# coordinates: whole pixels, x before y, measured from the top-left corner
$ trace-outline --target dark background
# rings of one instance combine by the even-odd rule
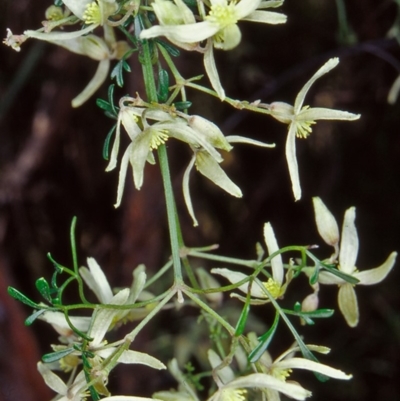
[[[356,206],[361,249],[356,265],[362,270],[380,265],[392,250],[399,250],[400,197],[400,123],[399,102],[392,106],[387,103],[387,93],[400,71],[400,54],[398,42],[386,34],[396,22],[397,7],[394,1],[346,0],[347,30],[339,28],[337,2],[324,0],[287,0],[281,10],[289,16],[285,27],[242,23],[243,40],[239,48],[224,54],[217,52],[217,62],[227,94],[234,98],[269,102],[280,100],[292,103],[299,89],[329,57],[338,56],[341,61],[338,67],[318,81],[308,94],[306,104],[340,109],[363,114],[357,122],[318,122],[308,140],[296,142],[304,198],[298,202],[293,202],[284,154],[286,126],[266,117],[236,111],[214,100],[189,92],[190,97],[201,106],[190,112],[204,115],[221,126],[225,134],[239,134],[278,144],[274,150],[267,150],[238,146],[226,158],[225,167],[231,178],[243,189],[244,199],[234,200],[197,174],[192,173],[191,190],[200,227],[194,230],[186,213],[181,194],[182,173],[191,156],[186,148],[171,141],[168,148],[185,238],[189,247],[219,243],[221,253],[246,258],[253,257],[255,241],[262,241],[262,224],[268,220],[272,222],[280,245],[321,243],[320,257],[329,256],[330,249],[322,244],[314,225],[311,196],[320,196],[341,223],[346,208]],[[118,172],[104,173],[106,163],[101,156],[103,142],[112,123],[95,106],[94,98],[75,111],[69,103],[82,89],[94,73],[97,63],[51,45],[30,41],[17,53],[3,45],[0,49],[0,401],[33,401],[50,399],[52,395],[36,370],[36,363],[57,337],[42,321],[27,329],[23,323],[31,310],[7,296],[7,286],[12,285],[39,301],[33,282],[40,276],[51,277],[52,267],[45,256],[48,251],[62,264],[70,265],[69,229],[72,216],[78,216],[77,237],[80,263],[84,265],[87,256],[94,256],[104,269],[114,287],[130,284],[132,268],[144,262],[150,274],[168,258],[168,238],[160,177],[156,167],[147,166],[143,189],[137,193],[129,180],[121,208],[114,210]],[[397,265],[386,281],[374,287],[356,287],[362,319],[356,329],[347,328],[340,314],[303,331],[307,342],[326,345],[334,349],[329,357],[322,360],[355,375],[352,381],[320,384],[309,373],[301,383],[314,392],[314,399],[335,400],[400,400],[398,381],[400,370],[399,270]],[[0,0],[0,33],[5,38],[7,26],[15,33],[38,28],[49,1]],[[137,390],[148,396],[159,386],[166,388],[175,384],[153,381],[150,392],[142,382],[146,374],[131,368],[118,380],[114,376],[116,394]],[[202,72],[200,54],[184,54],[179,62],[185,78]],[[144,96],[139,67],[133,64],[127,87],[131,95],[137,91]],[[335,307],[337,288],[324,288],[320,306]],[[174,332],[183,330],[188,321],[183,312],[171,314]],[[147,351],[157,348],[151,342],[157,332],[147,331],[140,340]],[[106,97],[106,84],[95,97]],[[290,337],[285,333],[283,347],[287,347]]]

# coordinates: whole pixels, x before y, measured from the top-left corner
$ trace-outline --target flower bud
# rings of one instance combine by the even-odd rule
[[[286,124],[290,124],[294,115],[294,110],[293,106],[283,102],[274,102],[270,104],[269,108],[272,117],[281,122]]]
[[[313,197],[313,203],[316,223],[318,231],[320,235],[327,244],[331,246],[336,247],[339,241],[339,229],[336,221],[334,217],[323,202],[319,197]]]
[[[220,129],[215,124],[208,120],[202,117],[194,115],[189,118],[188,122],[189,126],[204,138],[208,142],[214,147],[220,149],[224,150],[229,151],[233,148],[229,143],[225,137]]]

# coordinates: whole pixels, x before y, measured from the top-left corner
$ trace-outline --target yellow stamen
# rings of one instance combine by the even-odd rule
[[[100,7],[98,3],[96,2],[91,2],[93,3],[89,3],[86,7],[86,9],[83,15],[83,19],[85,23],[85,24],[89,25],[90,24],[100,24],[102,20],[101,16]]]
[[[282,369],[276,368],[278,369],[273,369],[273,371],[272,373],[274,377],[282,381],[286,381],[286,380],[290,375],[292,373],[292,369]]]
[[[168,130],[152,130],[152,135],[150,143],[150,147],[151,149],[156,150],[160,145],[165,144],[169,137],[168,132]]]
[[[245,389],[236,389],[226,388],[221,390],[221,395],[219,399],[219,400],[224,401],[245,401],[246,399],[247,390]]]
[[[306,138],[311,134],[312,130],[311,125],[317,124],[315,123],[317,122],[310,120],[312,121],[296,121],[296,136],[299,138]],[[304,106],[301,110],[301,111],[306,110],[311,106]]]
[[[238,19],[235,8],[235,2],[230,2],[232,3],[224,5],[222,4],[216,4],[212,6],[210,11],[208,15],[206,16],[206,20],[219,25],[221,29],[232,24],[237,24]]]
[[[275,299],[279,298],[282,294],[282,289],[279,283],[274,280],[271,278],[269,278],[268,281],[263,283],[265,287],[272,296]]]

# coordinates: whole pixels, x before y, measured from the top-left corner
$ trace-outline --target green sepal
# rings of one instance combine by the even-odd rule
[[[35,283],[35,285],[37,289],[43,297],[44,298],[50,303],[52,303],[51,292],[50,287],[48,283],[45,278],[41,277],[42,278],[37,279]]]
[[[35,309],[39,309],[40,308],[39,305],[32,301],[18,290],[10,286],[8,288],[8,294],[15,299]]]
[[[177,110],[184,110],[190,108],[192,104],[192,102],[188,101],[180,101],[182,102],[178,102],[174,103],[174,107],[175,106]]]
[[[264,352],[265,352],[269,345],[275,333],[278,326],[279,318],[279,312],[277,311],[275,315],[275,318],[273,323],[270,329],[265,333],[261,336],[259,338],[260,343],[251,351],[248,357],[249,363],[253,363],[257,362]]]
[[[109,148],[110,142],[117,125],[115,124],[110,130],[108,133],[104,142],[102,154],[104,160],[109,160]]]
[[[178,48],[164,41],[157,38],[156,40],[155,38],[156,43],[162,46],[168,53],[174,57],[178,57],[180,54],[180,52]]]
[[[158,75],[158,99],[159,103],[164,103],[166,102],[168,98],[169,88],[169,75],[167,71],[163,69],[160,69]]]
[[[26,317],[25,323],[24,321],[25,326],[29,326],[42,314],[46,311],[45,309],[41,309],[36,311],[27,318]]]
[[[42,361],[46,363],[51,363],[57,361],[66,356],[70,354],[75,351],[75,349],[71,347],[72,348],[68,348],[50,353],[46,354],[42,356]]]

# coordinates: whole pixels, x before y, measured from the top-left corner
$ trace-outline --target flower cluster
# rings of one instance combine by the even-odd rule
[[[125,129],[131,141],[121,159],[116,207],[120,205],[122,198],[129,163],[132,167],[134,186],[139,190],[142,186],[144,178],[144,169],[146,162],[155,163],[153,152],[170,138],[177,139],[188,144],[193,154],[192,158],[184,174],[183,183],[183,191],[186,204],[195,226],[198,224],[193,211],[189,188],[189,178],[193,165],[203,175],[231,195],[237,197],[241,197],[242,193],[240,189],[226,174],[219,164],[223,161],[220,150],[229,152],[232,148],[232,143],[245,143],[263,147],[274,147],[270,145],[248,138],[237,136],[225,136],[217,126],[205,118],[195,115],[188,115],[178,111],[173,107],[154,107],[142,101],[139,97],[133,98],[124,97],[120,101],[120,108],[118,116],[116,133],[109,162],[106,171],[110,171],[116,168],[121,137],[121,124]]]
[[[194,50],[204,53],[204,67],[212,86],[222,101],[225,99],[225,93],[220,81],[214,58],[213,49],[231,50],[239,44],[241,39],[241,32],[237,24],[241,21],[247,21],[271,24],[281,24],[286,22],[286,16],[279,13],[263,10],[281,6],[284,1],[242,0],[211,0],[208,11],[204,11],[204,3],[198,3],[201,22],[196,22],[196,18],[190,8],[181,0],[155,0],[152,6],[160,24],[144,30],[139,34],[142,39],[154,38],[160,36],[166,36],[170,41],[178,46],[187,50]],[[207,41],[204,49],[200,45],[202,41]]]
[[[319,234],[327,244],[333,247],[335,251],[328,262],[332,263],[336,262],[338,256],[338,270],[358,280],[357,285],[371,285],[376,284],[385,279],[392,269],[396,260],[397,252],[392,252],[383,264],[378,267],[369,270],[359,271],[355,265],[358,253],[359,245],[358,235],[355,225],[355,206],[346,210],[343,222],[341,240],[340,239],[338,226],[336,221],[332,214],[319,197],[313,198],[315,218]],[[328,272],[322,271],[319,275],[319,282],[322,284],[335,284],[339,286],[338,299],[338,305],[346,321],[351,328],[357,326],[359,319],[359,312],[356,294],[353,285],[341,278]]]

